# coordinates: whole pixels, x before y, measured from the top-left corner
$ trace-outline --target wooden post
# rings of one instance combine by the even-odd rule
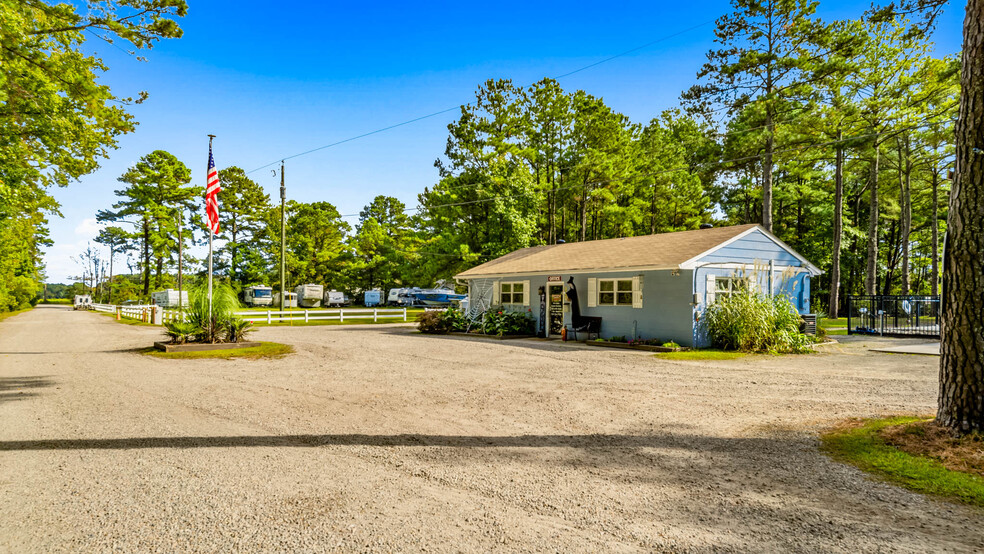
[[[344,322],[344,310],[345,309],[341,308],[339,310],[339,320],[340,322]]]
[[[305,309],[304,312],[304,321],[306,324],[309,320],[309,310]]]
[[[403,309],[403,316],[405,323],[407,320],[407,309],[405,306]]]
[[[375,308],[373,310],[374,323],[377,322],[378,322],[378,310],[379,309]]]
[[[272,323],[272,315],[271,310],[268,310],[267,313],[267,323],[270,324]]]

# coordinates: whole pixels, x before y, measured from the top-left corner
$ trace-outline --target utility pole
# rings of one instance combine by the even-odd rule
[[[285,310],[286,301],[285,274],[286,263],[285,256],[285,229],[286,225],[285,208],[285,203],[286,193],[284,177],[284,162],[282,159],[281,168],[281,185],[280,189],[281,207],[281,265],[280,269],[281,311]]]
[[[179,206],[178,211],[178,289],[179,294],[178,299],[179,311],[183,310],[183,296],[182,292],[183,288],[183,272],[182,274],[183,260],[182,254],[183,242],[182,228],[183,226],[183,206]]]

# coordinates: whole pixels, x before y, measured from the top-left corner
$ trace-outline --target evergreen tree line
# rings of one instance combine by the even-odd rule
[[[960,68],[955,57],[932,58],[927,36],[910,32],[909,22],[899,18],[871,18],[825,23],[814,16],[816,2],[734,2],[735,12],[719,19],[716,35],[720,48],[709,53],[695,86],[681,94],[681,105],[641,125],[585,91],[567,92],[552,78],[522,88],[507,80],[488,80],[450,126],[445,153],[435,163],[441,180],[418,195],[419,207],[409,210],[396,198],[379,196],[363,210],[353,229],[329,202],[287,202],[287,271],[289,285],[312,282],[348,291],[411,285],[427,286],[474,265],[527,246],[694,229],[706,222],[722,225],[760,223],[826,271],[814,284],[815,305],[835,315],[847,294],[938,294],[941,242],[945,228]],[[117,253],[134,253],[140,273],[140,296],[173,283],[179,242],[186,248],[201,230],[201,188],[190,186],[187,168],[167,152],[151,152],[121,177],[120,202],[99,214],[100,221],[134,221],[132,228],[108,227],[97,240]],[[216,271],[238,285],[279,282],[280,210],[240,168],[221,170],[222,247],[217,253]]]

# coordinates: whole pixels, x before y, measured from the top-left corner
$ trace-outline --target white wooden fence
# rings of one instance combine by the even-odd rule
[[[405,322],[409,320],[407,308],[339,308],[337,309],[311,310],[298,309],[283,311],[244,311],[234,313],[243,319],[256,323],[308,322],[322,320],[336,320],[343,323],[347,320],[370,320],[377,322],[383,320],[401,319]],[[154,321],[154,310],[160,307],[152,305],[142,305],[120,306],[108,304],[91,304],[92,310],[109,313],[118,313],[122,317],[158,324],[185,319],[186,314],[178,310],[161,309],[162,315],[159,322]]]
[[[374,323],[382,319],[401,319],[408,322],[407,308],[340,308],[338,309],[312,310],[262,311],[251,311],[237,312],[236,315],[248,321],[271,324],[275,322],[305,322],[321,320],[335,320],[342,322],[348,320],[371,319]]]

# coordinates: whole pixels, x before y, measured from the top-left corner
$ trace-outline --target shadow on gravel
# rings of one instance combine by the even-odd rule
[[[25,392],[25,389],[36,389],[50,387],[56,383],[46,376],[29,376],[27,377],[16,377],[0,378],[0,403],[11,401],[20,400],[38,396],[36,392]]]
[[[418,331],[415,327],[399,326],[372,328],[371,331],[382,334],[402,336],[432,341],[438,344],[443,341],[481,343],[520,347],[544,351],[557,352],[563,352],[573,350],[589,350],[598,351],[603,349],[586,345],[576,341],[563,342],[556,339],[530,338],[512,339],[499,339],[492,337],[485,337],[478,335],[473,337],[457,335],[425,334]],[[341,328],[337,325],[335,329],[339,331],[356,332],[366,332],[370,329],[363,328]],[[631,350],[621,350],[620,352],[634,352]]]
[[[670,448],[715,452],[732,452],[738,449],[756,449],[773,446],[778,440],[766,438],[721,438],[693,435],[598,435],[524,435],[502,436],[436,435],[406,434],[394,435],[345,434],[302,435],[188,437],[161,437],[102,439],[63,439],[15,441],[0,441],[0,451],[33,450],[114,450],[160,448],[292,447],[351,446],[475,448],[547,448],[604,449]]]

